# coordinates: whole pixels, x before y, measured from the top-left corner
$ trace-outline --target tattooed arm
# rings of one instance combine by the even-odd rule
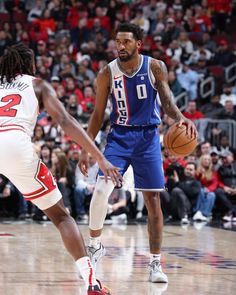
[[[187,129],[187,133],[189,133],[195,136],[197,136],[197,131],[195,126],[193,122],[189,119],[185,118],[179,109],[176,105],[173,99],[173,96],[168,84],[168,74],[167,69],[164,63],[164,62],[158,60],[152,59],[151,64],[151,70],[154,76],[155,80],[155,85],[158,91],[163,110],[166,114],[176,122],[179,126],[182,125],[186,125]]]

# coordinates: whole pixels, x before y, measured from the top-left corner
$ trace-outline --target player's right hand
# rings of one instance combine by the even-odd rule
[[[104,175],[105,181],[107,182],[109,178],[111,179],[115,186],[120,187],[121,187],[123,179],[120,173],[119,172],[119,168],[114,166],[104,157],[102,157],[101,160],[98,161],[99,168],[100,168]]]
[[[88,153],[84,150],[82,149],[79,160],[79,163],[78,164],[81,171],[83,175],[87,176],[86,177],[88,176],[88,172],[89,158]]]

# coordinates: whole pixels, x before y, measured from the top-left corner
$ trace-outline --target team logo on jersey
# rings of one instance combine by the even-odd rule
[[[126,87],[125,82],[125,76],[124,78],[122,74],[121,76],[114,76],[113,90],[113,94],[116,101],[117,110],[118,116],[116,123],[122,125],[123,125],[127,124],[129,116],[128,113],[128,109],[127,102],[128,100]]]

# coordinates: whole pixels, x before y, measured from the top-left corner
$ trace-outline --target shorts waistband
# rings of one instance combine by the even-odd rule
[[[149,125],[126,125],[112,124],[111,127],[114,128],[123,128],[128,130],[129,129],[135,130],[148,129],[159,128],[159,125],[155,124]]]

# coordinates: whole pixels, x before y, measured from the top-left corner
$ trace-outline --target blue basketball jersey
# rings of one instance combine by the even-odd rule
[[[111,75],[111,86],[112,112],[110,117],[111,123],[126,126],[158,125],[161,123],[160,112],[158,101],[158,93],[153,83],[154,77],[150,68],[151,57],[141,55],[141,61],[139,69],[131,76],[124,74],[120,68],[117,59],[116,59],[109,64]]]

